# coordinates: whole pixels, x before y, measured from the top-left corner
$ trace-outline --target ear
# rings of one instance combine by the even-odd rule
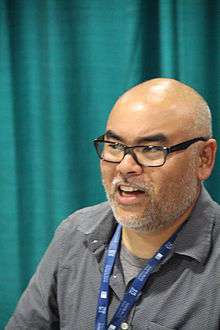
[[[200,163],[198,171],[198,177],[200,181],[205,180],[210,176],[214,166],[215,161],[215,157],[217,148],[217,144],[215,139],[209,139],[208,141],[204,143],[204,144],[200,150]]]

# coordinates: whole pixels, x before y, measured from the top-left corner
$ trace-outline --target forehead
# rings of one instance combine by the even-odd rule
[[[132,143],[136,140],[141,137],[156,135],[161,134],[165,135],[168,141],[172,141],[177,140],[182,137],[189,137],[189,117],[184,106],[175,103],[157,104],[150,104],[145,102],[135,101],[133,102],[124,102],[116,104],[111,113],[107,125],[107,130],[113,131],[123,138],[128,143]],[[182,109],[178,108],[181,106]]]

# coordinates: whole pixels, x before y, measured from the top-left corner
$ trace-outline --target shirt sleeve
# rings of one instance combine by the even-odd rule
[[[59,329],[59,318],[57,298],[57,275],[59,263],[59,254],[62,248],[62,244],[64,232],[63,225],[60,225],[57,230],[53,239],[39,265],[27,288],[24,292],[19,301],[15,311],[5,328],[5,330],[9,330],[20,329],[24,330],[29,329],[46,329]]]

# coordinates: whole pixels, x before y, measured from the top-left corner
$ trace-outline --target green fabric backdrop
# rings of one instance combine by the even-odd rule
[[[214,126],[214,134],[220,140],[220,85],[220,1],[198,0],[148,0],[14,0],[8,1],[0,0],[0,219],[1,223],[0,240],[0,328],[2,328],[14,308],[18,298],[27,283],[50,240],[55,229],[62,219],[78,208],[99,202],[105,199],[99,175],[98,162],[91,140],[103,132],[107,116],[116,98],[125,90],[139,82],[154,77],[163,76],[177,78],[197,89],[208,101],[213,112]],[[219,155],[213,176],[206,184],[216,200],[220,201],[220,181],[219,170],[220,160]]]

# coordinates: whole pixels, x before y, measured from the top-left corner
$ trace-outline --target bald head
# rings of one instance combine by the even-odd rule
[[[116,103],[109,118],[109,123],[111,123],[111,119],[115,116],[116,112],[121,111],[122,118],[129,115],[140,113],[147,113],[157,118],[157,120],[170,120],[177,125],[178,129],[185,132],[186,134],[194,136],[212,136],[211,118],[211,114],[207,103],[194,89],[180,82],[173,79],[163,78],[157,78],[145,82],[134,87],[121,96]]]

